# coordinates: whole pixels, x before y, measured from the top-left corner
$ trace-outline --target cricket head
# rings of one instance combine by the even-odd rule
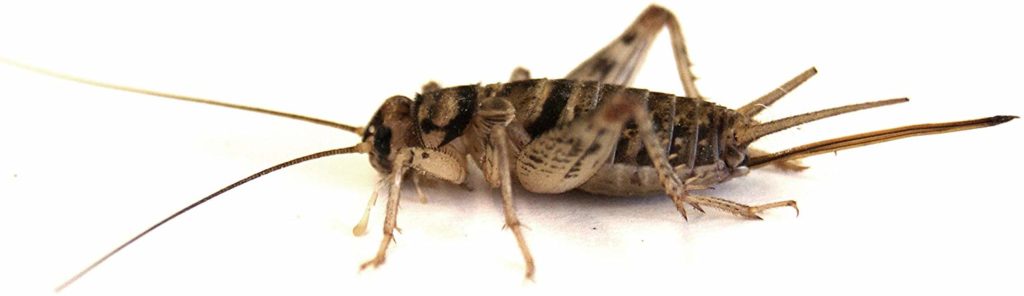
[[[415,146],[417,142],[415,135],[415,121],[413,111],[414,102],[409,98],[402,96],[393,96],[385,101],[376,112],[362,133],[362,142],[370,147],[368,152],[371,165],[380,173],[389,173],[393,170],[392,165],[395,157],[402,148]]]

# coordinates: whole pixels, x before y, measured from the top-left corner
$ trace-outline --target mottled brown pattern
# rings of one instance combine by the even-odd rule
[[[440,89],[416,96],[416,110],[418,126],[422,141],[425,147],[434,148],[442,146],[462,135],[476,111],[479,97],[487,91],[479,85],[467,85]]]
[[[719,160],[727,145],[722,143],[727,127],[736,122],[735,112],[721,106],[705,101],[639,89],[588,81],[536,79],[487,86],[495,88],[498,95],[511,101],[516,108],[516,117],[512,124],[527,129],[538,126],[538,122],[547,121],[551,127],[563,125],[580,116],[588,116],[608,95],[619,94],[645,98],[660,147],[669,154],[671,164],[675,167],[682,166],[689,167],[711,164]],[[614,159],[608,163],[649,166],[651,162],[637,133],[635,121],[628,120],[621,132],[614,151]],[[535,130],[531,134],[534,138],[549,129]],[[628,116],[628,112],[610,112],[615,116]],[[553,91],[558,89],[571,89],[571,92]],[[558,106],[557,110],[545,109]]]
[[[1005,115],[965,121],[905,126],[816,142],[779,152],[751,154],[746,147],[760,137],[804,123],[844,113],[907,101],[896,99],[843,106],[761,123],[749,119],[816,73],[813,67],[771,92],[735,111],[702,100],[697,90],[680,26],[672,12],[652,4],[617,38],[573,70],[565,80],[529,79],[529,72],[521,68],[515,71],[507,84],[471,85],[442,88],[436,83],[428,83],[414,100],[398,95],[387,100],[365,129],[295,114],[109,84],[55,73],[25,65],[13,64],[37,72],[95,86],[274,115],[335,127],[363,136],[362,143],[347,148],[327,150],[284,162],[238,181],[169,216],[107,254],[57,288],[61,290],[122,249],[173,218],[233,188],[274,171],[306,161],[332,155],[361,152],[370,154],[371,165],[386,178],[379,189],[388,192],[382,239],[375,257],[362,264],[362,268],[383,264],[396,227],[403,178],[411,172],[419,192],[417,177],[423,176],[463,185],[466,180],[467,155],[471,156],[491,186],[500,188],[506,225],[515,236],[525,264],[525,277],[533,277],[534,264],[513,205],[512,173],[525,190],[537,193],[558,193],[579,189],[598,194],[628,196],[665,193],[685,220],[688,206],[702,211],[702,207],[715,208],[747,218],[759,219],[759,213],[772,208],[797,206],[792,200],[750,206],[709,196],[692,195],[687,191],[708,188],[759,166],[907,137],[994,126],[1018,117]],[[658,31],[667,29],[686,98],[629,87]],[[353,228],[353,234],[364,235],[369,212],[376,200],[376,192],[371,197],[360,224]]]

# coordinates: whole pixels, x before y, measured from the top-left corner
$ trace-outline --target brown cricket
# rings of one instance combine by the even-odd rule
[[[596,194],[620,196],[667,195],[685,220],[687,206],[702,212],[706,206],[748,218],[759,219],[758,213],[771,208],[797,206],[792,199],[759,205],[746,205],[716,197],[690,193],[748,173],[750,169],[774,165],[786,170],[803,170],[799,158],[914,136],[950,132],[998,125],[1018,117],[1005,115],[970,120],[905,126],[830,139],[769,153],[749,147],[761,137],[808,122],[850,112],[909,101],[903,98],[876,101],[822,110],[765,122],[753,119],[756,115],[815,74],[817,69],[808,69],[769,93],[735,110],[703,100],[695,84],[680,25],[672,13],[652,4],[620,36],[569,73],[564,79],[531,79],[527,70],[516,68],[509,83],[444,87],[429,82],[414,99],[398,95],[387,99],[364,128],[282,112],[105,83],[62,74],[9,61],[4,62],[53,76],[101,87],[282,116],[338,128],[361,135],[362,142],[354,146],[312,153],[271,167],[240,180],[176,212],[122,244],[56,288],[59,292],[114,254],[171,219],[235,187],[282,168],[326,156],[351,153],[368,153],[371,165],[384,177],[380,192],[387,195],[386,214],[379,251],[360,268],[373,267],[383,264],[396,227],[401,184],[410,176],[422,198],[418,179],[424,177],[461,185],[465,183],[469,156],[492,188],[501,188],[506,227],[512,231],[523,255],[527,279],[534,275],[534,262],[521,229],[512,194],[513,179],[530,192],[556,194],[576,189]],[[686,96],[678,96],[629,87],[655,36],[663,28],[669,29],[678,72]],[[368,214],[378,195],[374,192],[359,224],[352,231],[357,236],[365,233]]]

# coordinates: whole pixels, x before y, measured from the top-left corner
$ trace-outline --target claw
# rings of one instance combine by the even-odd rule
[[[687,204],[691,204],[691,206],[694,206],[693,203],[689,202],[687,198],[685,188],[674,194],[670,194],[669,196],[673,203],[674,203],[677,210],[680,213],[684,220],[688,222],[688,215],[685,206]],[[700,211],[699,207],[695,207]]]
[[[689,203],[691,207],[692,207],[696,210],[703,214],[705,211],[699,204],[693,203]]]

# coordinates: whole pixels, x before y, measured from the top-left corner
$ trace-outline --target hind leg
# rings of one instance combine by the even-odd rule
[[[652,5],[642,12],[637,18],[621,35],[569,73],[566,77],[570,79],[600,81],[605,83],[630,86],[655,38],[662,28],[667,27],[670,35],[677,69],[681,83],[687,96],[693,98],[702,98],[697,89],[695,82],[696,78],[690,70],[691,65],[685,44],[680,24],[671,12],[657,5]]]
[[[646,91],[632,89],[621,89],[607,97],[601,106],[589,116],[576,118],[570,123],[546,132],[522,149],[516,163],[516,172],[521,185],[529,191],[541,193],[559,193],[576,188],[593,177],[601,166],[607,165],[612,146],[618,138],[624,124],[631,120],[637,124],[637,135],[642,141],[644,147],[658,176],[658,181],[664,191],[673,202],[678,212],[686,219],[687,215],[685,206],[689,205],[701,211],[704,206],[715,208],[749,218],[759,218],[757,214],[768,209],[787,206],[796,207],[795,201],[784,201],[751,206],[713,197],[688,195],[687,190],[695,190],[699,188],[688,188],[670,164],[654,130],[653,121],[648,110]]]
[[[784,207],[791,207],[795,210],[797,215],[799,215],[799,209],[795,201],[788,200],[752,206],[739,203],[715,197],[707,196],[690,195],[688,198],[689,202],[696,204],[703,205],[715,208],[740,216],[759,220],[763,219],[758,214],[769,209]]]
[[[586,116],[577,117],[571,122],[547,131],[522,148],[516,161],[515,170],[520,183],[528,191],[540,193],[561,193],[578,187],[592,178],[603,166],[607,165],[624,125],[631,120],[638,125],[638,131],[658,177],[658,182],[676,206],[681,215],[685,218],[687,214],[684,206],[688,203],[695,207],[699,205],[688,202],[685,185],[669,163],[666,153],[659,143],[653,127],[651,116],[647,111],[647,91],[633,89],[617,89],[610,92],[598,108]]]

